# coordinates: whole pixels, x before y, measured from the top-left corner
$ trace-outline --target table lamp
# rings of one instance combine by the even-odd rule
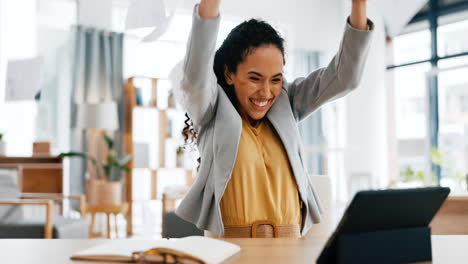
[[[104,130],[115,131],[119,129],[119,124],[117,103],[113,101],[107,101],[109,102],[77,104],[77,115],[76,128],[85,129],[100,129]]]

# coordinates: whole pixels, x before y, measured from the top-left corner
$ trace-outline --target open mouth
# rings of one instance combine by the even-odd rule
[[[254,109],[261,111],[267,109],[271,103],[273,99],[274,98],[268,99],[263,99],[249,98],[249,100],[251,103]]]

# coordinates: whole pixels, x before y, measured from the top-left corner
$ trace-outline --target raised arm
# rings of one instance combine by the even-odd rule
[[[208,19],[215,18],[219,16],[220,0],[201,0],[199,7],[199,16],[203,19]]]
[[[193,16],[193,22],[183,66],[183,75],[180,87],[177,87],[176,93],[180,101],[190,117],[193,121],[195,130],[199,131],[200,127],[210,120],[214,115],[217,96],[217,80],[213,69],[215,50],[216,52],[216,43],[220,21],[219,12],[220,0],[202,0],[200,4],[195,6]]]
[[[367,0],[353,0],[352,4],[352,8],[350,18],[350,23],[354,28],[362,30],[368,30],[366,10],[367,4]]]
[[[337,53],[327,67],[319,69],[311,73],[305,78],[299,78],[289,84],[288,91],[294,115],[298,121],[302,120],[322,105],[327,102],[345,95],[358,86],[364,69],[369,48],[373,33],[373,23],[367,19],[366,12],[366,6],[367,0],[353,0],[352,9],[351,14],[346,24],[345,31],[339,49]]]

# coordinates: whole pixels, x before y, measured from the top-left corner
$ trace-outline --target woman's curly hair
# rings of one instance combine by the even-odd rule
[[[271,25],[264,21],[255,19],[251,19],[236,26],[229,34],[215,54],[214,63],[214,72],[217,78],[217,82],[223,89],[233,104],[237,109],[238,101],[233,87],[226,82],[225,75],[226,70],[231,73],[237,72],[238,65],[242,63],[248,55],[252,53],[257,48],[268,45],[272,45],[279,49],[285,58],[284,40],[278,32]],[[185,126],[182,133],[186,144],[196,144],[197,134],[193,127],[193,123],[187,113],[186,115]],[[200,164],[200,157],[198,161]]]

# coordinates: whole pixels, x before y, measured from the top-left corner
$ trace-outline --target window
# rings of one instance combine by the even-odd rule
[[[397,135],[398,139],[423,138],[427,136],[426,125],[426,91],[426,73],[430,68],[430,64],[426,63],[422,64],[419,64],[393,70],[393,74],[396,100],[396,106],[397,112],[396,116],[397,120]]]
[[[465,175],[468,171],[468,57],[460,57],[462,58],[449,59],[442,61],[439,66],[441,70],[438,74],[438,87],[439,95],[438,99],[439,111],[439,135],[438,133],[439,146],[438,151],[441,156],[441,184],[450,187],[455,191],[466,190],[466,186]],[[464,60],[464,64],[459,63]]]
[[[413,170],[420,170],[424,175],[426,183],[433,182],[432,178],[433,174],[441,185],[452,186],[455,190],[466,189],[466,184],[463,178],[467,171],[468,149],[467,144],[468,138],[466,117],[468,109],[468,77],[468,67],[462,65],[468,65],[468,34],[468,0],[439,0],[435,5],[433,0],[417,16],[413,23],[408,26],[406,32],[393,40],[393,58],[388,69],[392,86],[395,90],[395,103],[397,110],[397,135],[400,170],[406,166],[411,166]],[[437,54],[433,53],[434,49],[433,44],[437,45]],[[433,172],[429,173],[428,167],[432,167]],[[436,44],[431,41],[437,40]]]
[[[4,97],[5,91],[6,68],[8,61],[32,58],[39,56],[46,56],[57,48],[64,39],[64,32],[69,32],[71,25],[76,24],[76,11],[77,5],[75,0],[25,0],[21,1],[0,1],[0,16],[2,20],[0,24],[0,55],[0,99],[0,132],[4,133],[4,139],[7,143],[7,155],[16,156],[28,156],[32,154],[32,143],[35,139],[35,117],[37,110],[37,104],[32,100],[6,102]]]
[[[442,6],[449,6],[455,4],[466,3],[466,0],[437,0],[439,1],[439,5]]]
[[[411,62],[426,60],[431,57],[431,36],[429,28],[429,24],[426,22],[422,22],[413,26],[406,31],[409,32],[397,37],[393,40],[393,58],[392,65],[399,65]]]
[[[442,25],[438,27],[438,56],[442,57],[459,53],[468,52],[468,14],[463,14],[464,20],[459,20],[461,16],[448,16],[439,18]]]

